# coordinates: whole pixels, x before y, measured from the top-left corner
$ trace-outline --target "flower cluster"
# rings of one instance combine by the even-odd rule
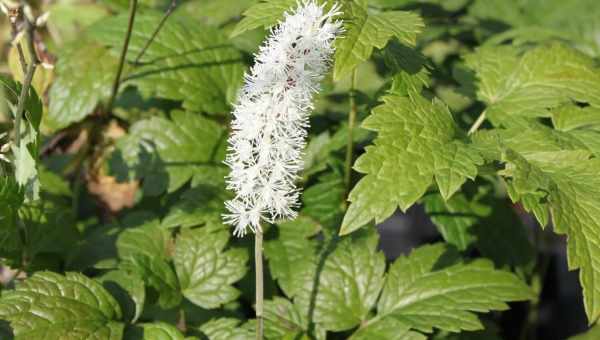
[[[298,206],[299,194],[295,181],[303,167],[302,157],[308,126],[308,115],[312,108],[312,97],[318,91],[320,82],[330,65],[330,60],[334,50],[333,42],[341,30],[341,22],[333,18],[340,14],[336,5],[327,12],[313,1],[302,1],[295,10],[285,14],[285,19],[272,29],[270,35],[255,57],[255,64],[245,76],[245,84],[241,90],[233,112],[232,133],[229,139],[228,155],[225,162],[231,169],[228,179],[228,189],[235,192],[235,198],[225,203],[230,213],[224,216],[224,222],[235,226],[234,235],[244,236],[248,227],[254,232],[260,229],[260,220],[271,222],[280,219],[294,219],[297,213],[294,209]]]

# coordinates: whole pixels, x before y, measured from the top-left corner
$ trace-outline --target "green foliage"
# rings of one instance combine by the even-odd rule
[[[302,192],[297,219],[263,224],[265,266],[264,339],[448,339],[498,339],[515,334],[526,335],[545,325],[534,308],[550,306],[544,283],[564,289],[548,271],[549,251],[566,243],[549,235],[566,235],[568,269],[578,271],[584,299],[568,303],[583,306],[591,329],[571,339],[597,339],[600,313],[600,85],[598,28],[600,7],[595,0],[349,0],[340,2],[344,31],[311,113],[303,171],[297,180]],[[51,12],[46,29],[36,29],[35,46],[41,61],[34,84],[24,98],[19,148],[16,144],[15,114],[24,80],[15,45],[26,46],[26,33],[4,41],[10,61],[0,62],[7,74],[0,75],[0,254],[0,339],[255,340],[254,273],[252,235],[239,240],[223,222],[224,202],[232,197],[225,182],[230,170],[224,165],[231,110],[244,77],[264,36],[297,2],[293,0],[189,0],[178,4],[150,43],[170,0],[140,0],[114,106],[108,107],[127,29],[129,0],[59,0],[32,3],[33,13]],[[400,222],[413,237],[422,222],[432,222],[440,235],[410,243],[411,253],[397,257],[396,243],[374,226],[414,207]],[[412,211],[424,212],[427,220],[414,223]],[[328,10],[335,2],[318,0]],[[509,310],[518,302],[518,312]]]

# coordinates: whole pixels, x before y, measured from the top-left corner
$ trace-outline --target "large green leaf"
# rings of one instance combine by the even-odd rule
[[[549,116],[548,108],[575,101],[589,104],[596,107],[600,106],[600,70],[592,59],[565,45],[556,43],[536,47],[521,55],[518,48],[509,46],[481,47],[465,58],[467,64],[475,73],[477,80],[477,97],[486,103],[487,107],[486,112],[494,122],[506,122],[514,115],[534,117],[541,116]]]
[[[183,295],[192,302],[204,308],[216,308],[237,298],[241,293],[231,285],[240,280],[246,273],[247,269],[245,265],[248,259],[248,252],[243,249],[232,249],[224,251],[230,234],[227,230],[221,227],[206,226],[201,228],[183,230],[177,241],[175,251],[174,260]]]
[[[366,153],[359,157],[354,166],[355,171],[367,174],[357,184],[349,195],[351,204],[344,218],[340,233],[345,234],[350,233],[374,219],[378,223],[389,216],[399,207],[405,211],[422,196],[435,179],[442,196],[447,200],[469,178],[473,179],[477,173],[477,165],[482,164],[482,159],[473,147],[460,139],[461,133],[446,106],[438,100],[429,101],[417,94],[408,96],[390,95],[383,97],[385,103],[373,109],[372,113],[363,123],[364,127],[378,132],[378,136],[373,145],[366,148]]]
[[[403,43],[411,46],[415,44],[417,35],[424,27],[423,21],[418,14],[401,11],[392,11],[376,13],[371,13],[360,3],[351,1],[343,8],[346,21],[344,35],[336,45],[334,72],[334,79],[339,80],[351,73],[360,63],[367,60],[371,55],[374,48],[382,49],[387,45],[388,41],[394,37]]]
[[[140,61],[141,65],[137,66],[127,75],[125,84],[135,85],[145,94],[172,100],[183,101],[184,108],[194,111],[204,111],[212,113],[221,113],[229,111],[230,105],[234,100],[242,80],[243,68],[241,54],[231,46],[225,35],[215,28],[203,25],[183,15],[175,13],[172,19],[167,21]],[[128,15],[123,14],[100,21],[90,28],[91,35],[99,41],[113,47],[116,51],[120,50],[127,26]],[[162,17],[157,13],[147,13],[136,16],[135,23],[127,57],[129,61],[133,61],[149,39]]]
[[[115,298],[119,303],[123,312],[125,320],[129,320],[131,323],[135,323],[140,316],[144,306],[146,296],[144,282],[142,278],[135,274],[119,270],[112,270],[101,276],[99,280],[103,285]]]
[[[170,120],[165,118],[157,117],[138,121],[132,125],[129,134],[117,141],[117,148],[111,159],[111,167],[119,179],[130,177],[141,179],[145,179],[143,186],[144,192],[149,195],[157,195],[166,190],[170,192],[177,190],[195,176],[200,176],[210,174],[222,174],[216,166],[224,158],[225,133],[223,128],[215,122],[195,113],[180,111],[172,111]]]
[[[98,104],[109,97],[112,83],[114,79],[117,67],[117,58],[109,53],[107,48],[88,39],[78,40],[61,49],[55,69],[56,76],[50,89],[49,98],[50,98],[49,107],[46,123],[50,129],[55,130],[65,127],[72,123],[77,122],[93,112]]]
[[[462,330],[475,330],[484,328],[474,312],[487,312],[491,310],[504,310],[508,308],[506,302],[529,299],[533,297],[531,289],[510,272],[496,270],[490,262],[485,260],[477,260],[467,263],[457,263],[457,256],[443,244],[435,244],[421,247],[412,252],[410,256],[398,258],[389,270],[384,289],[378,303],[378,313],[376,319],[392,317],[414,328],[428,332],[435,328],[456,332]]]
[[[98,283],[78,273],[69,273],[65,276],[49,272],[39,272],[16,287],[15,291],[5,291],[0,300],[0,318],[10,321],[17,340],[24,339],[96,339],[121,340],[124,325],[118,321],[121,317],[121,311],[119,305],[109,293]]]

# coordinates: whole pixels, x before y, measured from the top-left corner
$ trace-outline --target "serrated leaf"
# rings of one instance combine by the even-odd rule
[[[126,340],[184,340],[184,335],[175,326],[162,322],[154,322],[152,323],[143,323],[126,329],[123,339]]]
[[[172,20],[168,20],[140,60],[141,64],[128,74],[125,83],[137,86],[144,94],[172,100],[183,101],[183,108],[193,111],[203,111],[213,113],[221,113],[229,111],[230,105],[234,100],[242,80],[243,66],[241,54],[231,46],[227,38],[218,29],[203,25],[184,15],[175,13]],[[127,26],[128,16],[124,14],[102,20],[90,28],[91,34],[95,39],[120,51]],[[151,12],[136,16],[133,34],[129,46],[128,60],[133,61],[152,35],[163,14]]]
[[[297,4],[296,0],[261,0],[243,13],[244,17],[236,26],[234,30],[230,35],[232,37],[238,36],[246,31],[261,27],[268,28],[283,19],[283,14],[293,8]]]
[[[229,195],[225,190],[225,186],[224,182],[226,171],[221,168],[213,167],[216,169],[215,174],[219,174],[221,177],[210,184],[203,180],[202,183],[191,183],[195,187],[184,192],[176,203],[171,207],[161,223],[163,228],[168,228],[179,227],[184,228],[207,224],[220,224],[222,220],[222,215],[225,211],[223,203]]]
[[[143,255],[136,254],[131,256],[122,262],[120,266],[122,270],[132,272],[143,278],[146,284],[156,290],[159,294],[158,303],[162,308],[167,309],[174,307],[180,304],[182,297],[177,278],[171,267],[167,261],[159,257],[150,257]]]
[[[207,309],[216,308],[237,298],[241,293],[231,285],[240,280],[246,273],[247,269],[245,265],[248,259],[248,253],[243,249],[232,249],[223,251],[229,239],[229,233],[226,229],[207,226],[200,228],[183,230],[177,241],[175,250],[174,261],[183,295],[195,304]]]
[[[368,322],[365,326],[359,328],[349,339],[354,340],[386,339],[387,340],[424,340],[428,338],[424,335],[410,330],[409,326],[391,317],[387,317],[372,322]]]
[[[600,240],[596,232],[600,226],[600,210],[596,203],[600,198],[600,182],[597,175],[600,170],[600,161],[596,158],[589,159],[589,152],[577,150],[573,151],[566,150],[547,153],[547,157],[526,157],[510,149],[504,151],[503,160],[509,164],[503,174],[508,177],[508,191],[512,201],[521,201],[525,209],[534,213],[541,225],[546,225],[551,215],[555,232],[568,235],[568,264],[570,269],[580,268],[580,283],[583,287],[584,305],[590,323],[596,321],[600,315],[600,292],[598,288],[600,280],[600,272],[595,264],[600,255]]]
[[[172,111],[170,120],[165,118],[155,117],[137,122],[132,125],[128,135],[117,141],[117,148],[111,160],[112,167],[119,179],[134,178],[146,178],[143,188],[147,194],[157,195],[166,190],[172,192],[178,189],[196,175],[208,171],[222,161],[223,155],[225,133],[223,128],[215,122],[195,113],[180,111]],[[155,179],[166,179],[166,183],[155,183]],[[218,167],[213,168],[218,171]]]
[[[297,278],[309,275],[313,272],[317,253],[317,246],[316,242],[307,238],[313,234],[318,230],[318,225],[311,219],[305,216],[300,215],[296,220],[278,224],[279,236],[276,240],[269,240],[265,242],[264,250],[265,256],[268,260],[269,269],[273,278],[277,280],[279,285],[288,298],[293,298],[303,287],[303,282]]]
[[[396,260],[389,270],[384,289],[378,304],[378,317],[392,317],[416,329],[429,332],[434,328],[456,332],[463,330],[476,330],[484,328],[474,312],[487,312],[491,310],[504,310],[508,308],[506,302],[530,299],[533,295],[531,289],[510,272],[496,270],[490,262],[485,260],[476,260],[469,263],[459,263],[448,266],[442,265],[456,262],[456,256],[443,244],[422,246],[406,257],[402,257]]]
[[[465,58],[466,64],[476,73],[478,89],[477,94],[479,99],[485,102],[487,106],[486,113],[493,121],[500,122],[512,119],[513,115],[531,117],[550,116],[546,109],[575,101],[589,104],[596,107],[600,106],[600,68],[596,67],[592,59],[571,48],[559,43],[547,44],[530,50],[521,55],[517,48],[510,46],[482,47]]]
[[[324,263],[318,275],[316,292],[312,292],[315,278],[314,274],[303,277],[304,289],[300,290],[294,301],[302,311],[308,311],[314,293],[314,309],[312,317],[313,321],[325,329],[335,331],[347,330],[366,320],[370,310],[375,304],[383,283],[383,278],[385,270],[385,259],[383,253],[377,251],[378,237],[377,233],[372,229],[342,239],[339,243],[332,243],[333,249],[326,250]]]
[[[55,68],[55,78],[49,93],[49,108],[46,121],[46,125],[52,130],[57,130],[65,127],[72,123],[80,121],[92,112],[100,102],[107,99],[110,95],[111,87],[117,67],[117,58],[111,55],[106,47],[87,39],[83,41],[78,40],[61,49]]]
[[[10,322],[15,334],[15,340],[50,338],[49,339],[96,339],[121,340],[124,325],[116,320],[121,319],[121,311],[118,304],[110,294],[98,283],[78,273],[68,273],[64,276],[49,272],[38,272],[33,276],[17,286],[15,290],[5,292],[0,300],[0,317]]]
[[[142,255],[148,257],[156,257],[164,259],[168,257],[167,248],[170,241],[170,234],[165,230],[160,227],[160,221],[151,213],[142,211],[128,214],[123,220],[122,225],[123,230],[118,236],[116,244],[118,254],[121,259],[126,259],[135,255]]]
[[[476,150],[460,139],[460,131],[446,106],[438,100],[430,101],[416,94],[406,97],[395,95],[383,97],[384,103],[373,110],[371,115],[363,123],[364,127],[378,132],[378,136],[373,145],[366,147],[366,153],[358,158],[354,166],[355,171],[367,174],[356,185],[348,197],[351,202],[341,227],[340,234],[347,234],[359,228],[373,219],[379,223],[392,214],[398,207],[405,211],[424,194],[434,178],[443,197],[447,200],[468,178],[473,179],[477,173],[477,166],[483,162]]]
[[[289,301],[283,298],[278,297],[274,297],[273,300],[266,300],[264,303],[265,337],[268,339],[284,339],[291,338],[296,339],[302,337],[305,332],[308,328],[308,323],[305,316]]]
[[[124,318],[132,323],[135,323],[142,313],[146,297],[144,283],[141,277],[135,274],[119,270],[112,270],[103,275],[98,279],[119,303],[124,314]]]
[[[231,318],[221,318],[217,319],[214,319],[200,326],[199,329],[209,340],[251,340],[255,339],[255,335],[252,329],[241,325],[239,320]]]
[[[414,13],[401,11],[392,11],[376,13],[371,13],[361,4],[354,2],[350,2],[343,8],[344,16],[348,18],[345,24],[345,32],[342,38],[337,42],[336,47],[334,70],[334,79],[338,80],[347,76],[362,62],[367,60],[371,55],[374,48],[382,49],[394,37],[404,44],[413,46],[416,41],[416,36],[423,29],[424,24],[420,16]]]

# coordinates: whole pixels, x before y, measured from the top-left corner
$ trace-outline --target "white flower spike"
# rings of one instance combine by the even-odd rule
[[[228,189],[235,192],[235,198],[225,203],[229,213],[224,215],[224,222],[235,226],[234,235],[240,237],[245,235],[248,227],[254,232],[261,231],[260,220],[271,222],[280,219],[294,219],[298,213],[294,210],[299,204],[299,192],[294,183],[303,167],[302,158],[307,133],[309,112],[313,109],[312,98],[319,88],[319,84],[329,67],[334,48],[333,44],[336,37],[342,30],[341,21],[333,19],[340,14],[337,4],[325,13],[324,5],[318,5],[312,0],[303,0],[296,9],[284,15],[284,20],[272,29],[268,38],[255,57],[255,64],[245,76],[245,83],[239,94],[233,113],[232,133],[229,139],[228,155],[225,162],[231,169],[228,179]]]

